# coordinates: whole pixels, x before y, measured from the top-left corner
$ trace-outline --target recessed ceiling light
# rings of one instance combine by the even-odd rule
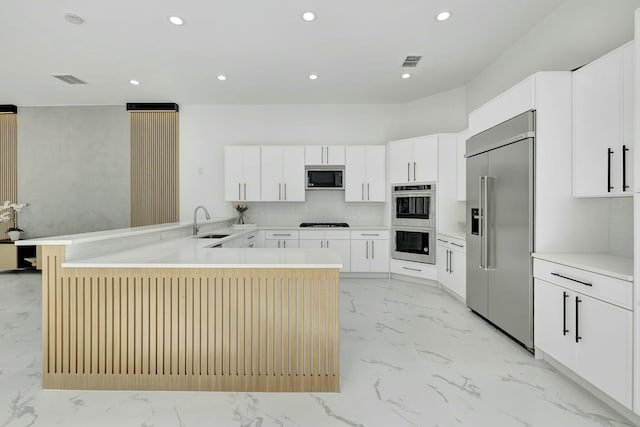
[[[436,17],[437,22],[438,21],[441,22],[448,20],[451,16],[451,12],[447,11],[443,11],[439,13],[438,13]]]
[[[85,22],[83,18],[75,14],[71,13],[66,13],[65,12],[64,17],[66,21],[72,24],[79,25],[83,24]]]
[[[313,12],[309,11],[302,13],[302,19],[307,22],[310,22],[315,20],[316,18],[316,14]]]
[[[129,84],[136,85],[134,86],[140,85],[140,81],[132,79],[133,80],[128,81],[131,83]]]
[[[217,79],[221,81],[224,81],[228,78],[224,75],[219,75],[218,74]]]
[[[318,79],[318,75],[314,74],[311,74],[307,77],[311,80],[316,80]]]
[[[409,73],[405,73],[401,75],[402,79],[409,79],[411,76],[411,74]]]
[[[169,21],[173,24],[178,26],[183,25],[184,22],[183,19],[177,16],[171,16],[170,18],[169,16]]]

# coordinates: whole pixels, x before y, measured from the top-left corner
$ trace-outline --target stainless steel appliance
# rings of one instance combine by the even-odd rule
[[[333,190],[344,190],[344,169],[328,168],[306,168],[306,190],[328,189]]]
[[[435,241],[435,232],[433,228],[392,227],[392,258],[397,259],[431,264],[435,263],[436,250]]]
[[[393,214],[392,221],[392,225],[397,226],[420,227],[435,227],[435,217],[436,185],[433,183],[422,185],[412,185],[394,186],[392,190]]]
[[[534,207],[535,111],[526,112],[471,138],[466,142],[467,200],[466,206],[467,234],[467,304],[469,308],[492,323],[529,349],[533,349],[533,297],[531,253],[534,249]]]
[[[327,228],[341,228],[348,227],[350,226],[346,223],[310,223],[304,222],[300,224],[300,227],[306,228],[306,227]]]

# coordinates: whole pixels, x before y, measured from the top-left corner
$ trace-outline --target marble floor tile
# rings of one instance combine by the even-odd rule
[[[633,425],[580,387],[529,353],[469,311],[460,302],[438,288],[395,280],[342,279],[340,303],[341,345],[341,393],[264,393],[77,391],[41,390],[40,275],[33,273],[0,273],[0,427],[45,426],[126,426],[155,427],[229,426],[250,427],[286,426],[316,427],[338,426],[503,427],[616,427]]]

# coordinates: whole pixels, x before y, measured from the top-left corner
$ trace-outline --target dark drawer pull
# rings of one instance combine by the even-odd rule
[[[448,241],[441,239],[437,238],[439,239],[436,240],[444,243],[450,243]]]
[[[579,283],[586,286],[592,286],[592,284],[587,282],[582,281],[577,279],[572,278],[556,273],[551,273],[551,275],[552,275],[563,278],[564,279]]]
[[[380,234],[378,233],[361,233],[361,236],[380,236]]]
[[[291,236],[291,234],[281,234],[276,233],[272,234],[272,236]]]
[[[403,269],[408,270],[419,272],[423,271],[422,270],[413,268],[405,267],[403,267]]]
[[[463,245],[461,245],[451,242],[451,246],[452,245],[462,248],[465,246]]]

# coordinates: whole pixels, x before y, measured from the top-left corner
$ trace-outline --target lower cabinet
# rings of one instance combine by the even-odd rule
[[[282,238],[284,239],[265,239],[265,248],[299,248],[299,239],[288,239]]]
[[[343,272],[351,272],[351,265],[350,261],[351,257],[351,244],[350,240],[326,239],[304,239],[301,237],[299,248],[311,248],[330,249],[339,253],[343,267],[340,271]]]
[[[389,273],[389,238],[388,231],[358,231],[356,232],[351,232],[351,272],[380,272]]]
[[[461,298],[466,301],[466,242],[460,239],[452,238],[448,236],[438,235],[437,239],[436,252],[437,276],[441,285]]]
[[[632,311],[548,281],[535,278],[535,315],[534,336],[535,346],[626,407],[632,408],[632,351],[633,315]]]
[[[281,230],[265,230],[265,248],[299,248],[299,232],[296,230],[286,229]]]

